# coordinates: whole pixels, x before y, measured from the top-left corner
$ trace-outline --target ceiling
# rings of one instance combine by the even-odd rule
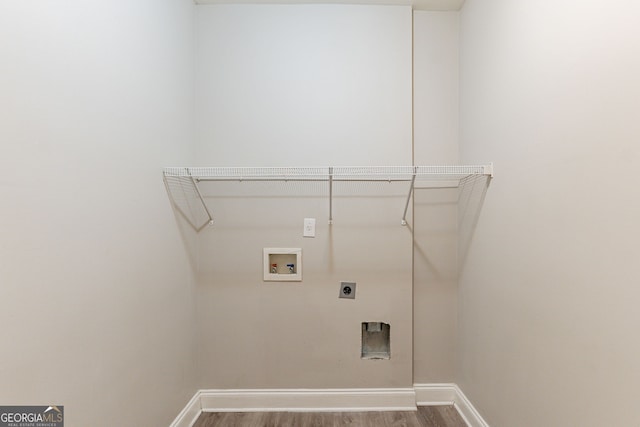
[[[311,4],[315,3],[334,4],[368,4],[391,5],[411,5],[414,9],[421,10],[437,10],[441,11],[450,10],[459,10],[464,2],[464,0],[195,0],[195,4],[238,4],[242,3],[261,4]]]

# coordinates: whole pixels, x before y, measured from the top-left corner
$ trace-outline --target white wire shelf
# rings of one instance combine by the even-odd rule
[[[462,180],[475,176],[493,177],[493,164],[479,165],[411,166],[298,167],[168,167],[163,170],[164,179],[170,198],[179,211],[198,232],[213,221],[213,218],[199,189],[199,183],[208,181],[259,182],[271,181],[280,182],[327,182],[329,196],[329,224],[333,222],[333,188],[335,182],[409,182],[408,192],[401,223],[405,225],[410,199],[416,187],[416,181],[427,184],[421,184],[420,188],[439,188],[459,185]]]
[[[198,181],[215,180],[232,180],[236,181],[249,180],[315,180],[328,181],[331,177],[335,180],[355,180],[359,179],[388,181],[410,180],[414,177],[421,180],[459,180],[470,175],[493,175],[492,164],[487,165],[418,166],[367,166],[345,167],[168,167],[164,169],[164,176],[183,177],[192,177]]]

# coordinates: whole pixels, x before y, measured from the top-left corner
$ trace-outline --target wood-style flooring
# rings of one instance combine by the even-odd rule
[[[345,426],[352,427],[468,427],[453,406],[422,406],[416,411],[370,412],[238,412],[203,413],[192,427],[337,427]]]

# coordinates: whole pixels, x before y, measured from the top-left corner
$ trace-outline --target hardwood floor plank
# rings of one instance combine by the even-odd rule
[[[264,427],[294,427],[291,421],[293,421],[287,412],[267,412],[269,413],[264,413],[265,415]]]
[[[387,423],[383,412],[364,412],[363,414],[364,426],[369,427],[386,427]]]
[[[388,427],[422,427],[417,417],[417,412],[411,411],[403,411],[401,412],[384,412],[385,419]]]
[[[421,425],[431,427],[467,427],[467,426],[453,405],[447,405],[443,406],[423,406],[418,408],[418,416],[421,422]]]
[[[453,405],[447,406],[431,406],[419,407],[417,411],[397,411],[379,412],[375,411],[363,412],[257,412],[215,413],[202,413],[193,427],[468,427]]]
[[[454,406],[450,405],[451,406],[443,406],[438,408],[447,426],[451,425],[457,427],[467,427],[467,425],[460,414]]]
[[[340,412],[335,415],[334,421],[334,427],[340,427],[344,426],[351,427],[366,427],[363,417],[363,413],[359,412]]]
[[[418,416],[422,424],[432,427],[443,427],[443,421],[439,415],[439,414],[434,408],[430,407],[422,407],[418,409]]]
[[[260,427],[254,424],[254,419],[258,416],[260,416],[260,413],[230,413],[225,414],[225,417],[220,421],[219,425],[222,425],[230,427]]]
[[[202,413],[196,422],[192,427],[214,427],[218,424],[218,420],[224,416],[224,413]]]

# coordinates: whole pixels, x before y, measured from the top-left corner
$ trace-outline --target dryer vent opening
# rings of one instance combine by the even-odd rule
[[[362,322],[362,336],[361,359],[390,359],[390,325],[382,322]]]

